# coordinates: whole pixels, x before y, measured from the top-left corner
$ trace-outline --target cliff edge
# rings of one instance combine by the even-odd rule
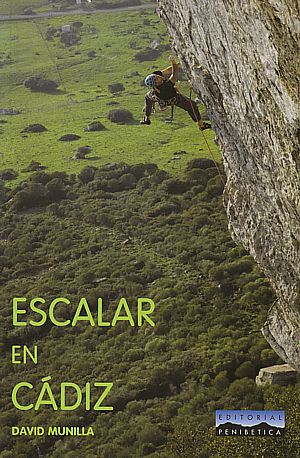
[[[263,328],[263,334],[280,357],[300,372],[300,160],[300,14],[298,0],[176,0],[160,0],[158,4],[158,12],[166,24],[173,41],[173,47],[181,62],[195,91],[205,102],[222,151],[227,178],[225,197],[230,229],[235,239],[251,253],[270,280],[277,294],[278,299],[269,312],[268,319]]]

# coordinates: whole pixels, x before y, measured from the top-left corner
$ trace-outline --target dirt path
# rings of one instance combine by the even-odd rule
[[[43,13],[39,13],[32,15],[18,15],[0,14],[0,21],[30,20],[40,18],[49,17],[47,18],[54,17],[59,17],[73,15],[89,15],[103,13],[107,13],[127,11],[141,10],[146,9],[155,8],[155,4],[142,4],[142,5],[117,8],[105,9],[100,9],[96,10],[88,11],[81,9],[72,10],[68,11],[56,12],[52,11]]]

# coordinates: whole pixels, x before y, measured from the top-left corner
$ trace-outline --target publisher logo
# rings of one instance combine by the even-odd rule
[[[270,436],[279,437],[284,435],[285,427],[285,415],[284,411],[278,411],[272,410],[268,411],[244,410],[216,410],[216,432],[217,436]]]

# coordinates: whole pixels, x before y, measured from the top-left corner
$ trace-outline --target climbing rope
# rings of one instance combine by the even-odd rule
[[[207,139],[205,135],[203,130],[201,130],[204,140],[207,146],[209,152],[217,170],[221,180],[224,186],[224,190],[226,193],[226,184],[223,178],[223,176],[219,167],[218,163],[215,158],[211,148]],[[192,88],[190,85],[190,94],[189,99],[190,103],[195,119],[197,119],[196,113],[192,102]]]

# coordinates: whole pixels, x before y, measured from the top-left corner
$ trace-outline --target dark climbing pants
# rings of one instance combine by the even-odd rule
[[[190,116],[195,122],[200,120],[201,118],[197,104],[192,100],[185,96],[180,93],[177,93],[176,98],[174,105],[179,107],[186,111],[187,111]],[[147,117],[150,117],[155,100],[152,98],[153,94],[152,90],[146,94],[145,99],[145,103],[144,112]]]

